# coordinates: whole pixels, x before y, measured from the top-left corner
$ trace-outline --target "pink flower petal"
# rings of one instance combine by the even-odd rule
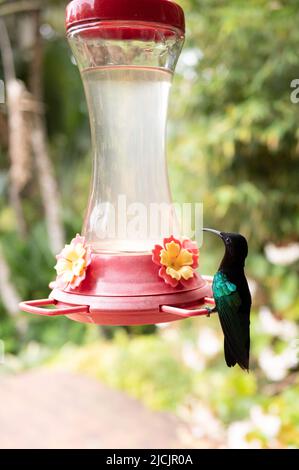
[[[84,247],[85,243],[85,237],[81,236],[80,234],[76,234],[76,237],[72,239],[71,244],[75,244],[74,245],[81,243]]]
[[[189,239],[185,239],[182,243],[182,247],[186,249],[193,254],[193,263],[191,267],[194,269],[198,268],[199,252],[199,250],[196,242]]]
[[[91,264],[92,258],[92,254],[90,246],[87,246],[86,248],[86,252],[85,257],[86,267],[87,267]]]
[[[62,276],[57,276],[55,283],[55,287],[58,288],[62,289],[62,290],[66,288],[68,284],[68,283],[63,280]]]
[[[160,253],[163,248],[163,247],[159,245],[155,245],[154,249],[152,251],[152,261],[156,264],[160,266],[161,265],[160,254]]]
[[[73,290],[80,286],[80,285],[82,282],[86,277],[86,270],[81,276],[75,277],[71,283],[69,283],[68,287]]]
[[[191,240],[192,239],[185,238],[182,243],[182,247],[188,250],[188,251],[195,252],[199,252],[198,247],[196,242]]]
[[[197,279],[196,273],[194,273],[193,277],[186,280],[182,278],[180,281],[181,284],[185,287],[192,289],[192,288],[196,288],[198,284]]]
[[[194,269],[197,269],[199,265],[198,261],[199,259],[199,254],[193,254],[193,263],[191,267]]]
[[[166,244],[167,244],[173,241],[174,242],[180,246],[181,247],[182,245],[180,241],[180,240],[177,239],[173,236],[168,237],[170,238],[164,238],[163,243],[165,250],[166,248]]]
[[[173,287],[175,287],[178,285],[178,281],[175,279],[174,279],[166,273],[166,267],[164,266],[162,266],[159,271],[159,276],[168,284]]]

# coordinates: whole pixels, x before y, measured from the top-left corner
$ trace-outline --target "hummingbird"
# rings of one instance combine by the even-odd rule
[[[214,312],[218,312],[220,322],[224,335],[224,351],[226,363],[228,367],[232,367],[238,364],[244,370],[249,371],[250,329],[251,296],[246,277],[244,272],[245,260],[248,254],[248,246],[246,238],[240,234],[222,232],[204,227],[203,231],[215,234],[222,239],[225,246],[225,253],[217,272],[213,278],[212,289],[215,302],[215,309],[210,309],[210,313]]]

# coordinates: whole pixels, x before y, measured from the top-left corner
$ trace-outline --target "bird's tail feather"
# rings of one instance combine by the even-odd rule
[[[224,340],[224,348],[225,360],[228,367],[233,367],[235,366],[237,362],[229,346],[229,344],[225,338]]]
[[[243,326],[239,320],[239,317],[230,310],[227,306],[223,305],[219,317],[225,339],[225,358],[228,366],[231,367],[237,363],[244,370],[249,370],[249,359],[248,348],[247,342],[244,337],[244,330]]]

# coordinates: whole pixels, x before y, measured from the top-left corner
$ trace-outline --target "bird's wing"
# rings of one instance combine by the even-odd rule
[[[249,362],[247,347],[247,339],[245,338],[243,325],[240,316],[241,299],[237,291],[237,287],[233,283],[229,281],[226,275],[219,271],[214,278],[212,287],[216,305],[225,339],[225,353],[227,365],[230,366],[238,363],[242,369],[248,370]]]

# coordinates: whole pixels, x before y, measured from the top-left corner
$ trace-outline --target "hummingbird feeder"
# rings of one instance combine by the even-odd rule
[[[184,42],[185,24],[183,9],[171,0],[72,0],[67,7],[66,14],[67,36],[82,77],[90,118],[93,155],[92,183],[82,233],[74,238],[57,257],[57,280],[51,284],[52,290],[48,299],[23,302],[19,305],[23,311],[48,316],[64,315],[75,321],[105,325],[136,325],[168,322],[193,316],[210,314],[207,304],[213,304],[210,282],[197,272],[199,251],[195,242],[183,237],[173,237],[176,222],[174,213],[169,209],[170,230],[163,238],[153,240],[153,237],[135,238],[129,230],[123,230],[121,203],[141,206],[147,210],[154,204],[172,207],[167,172],[165,145],[168,100],[173,74]],[[118,205],[118,217],[114,216]]]

